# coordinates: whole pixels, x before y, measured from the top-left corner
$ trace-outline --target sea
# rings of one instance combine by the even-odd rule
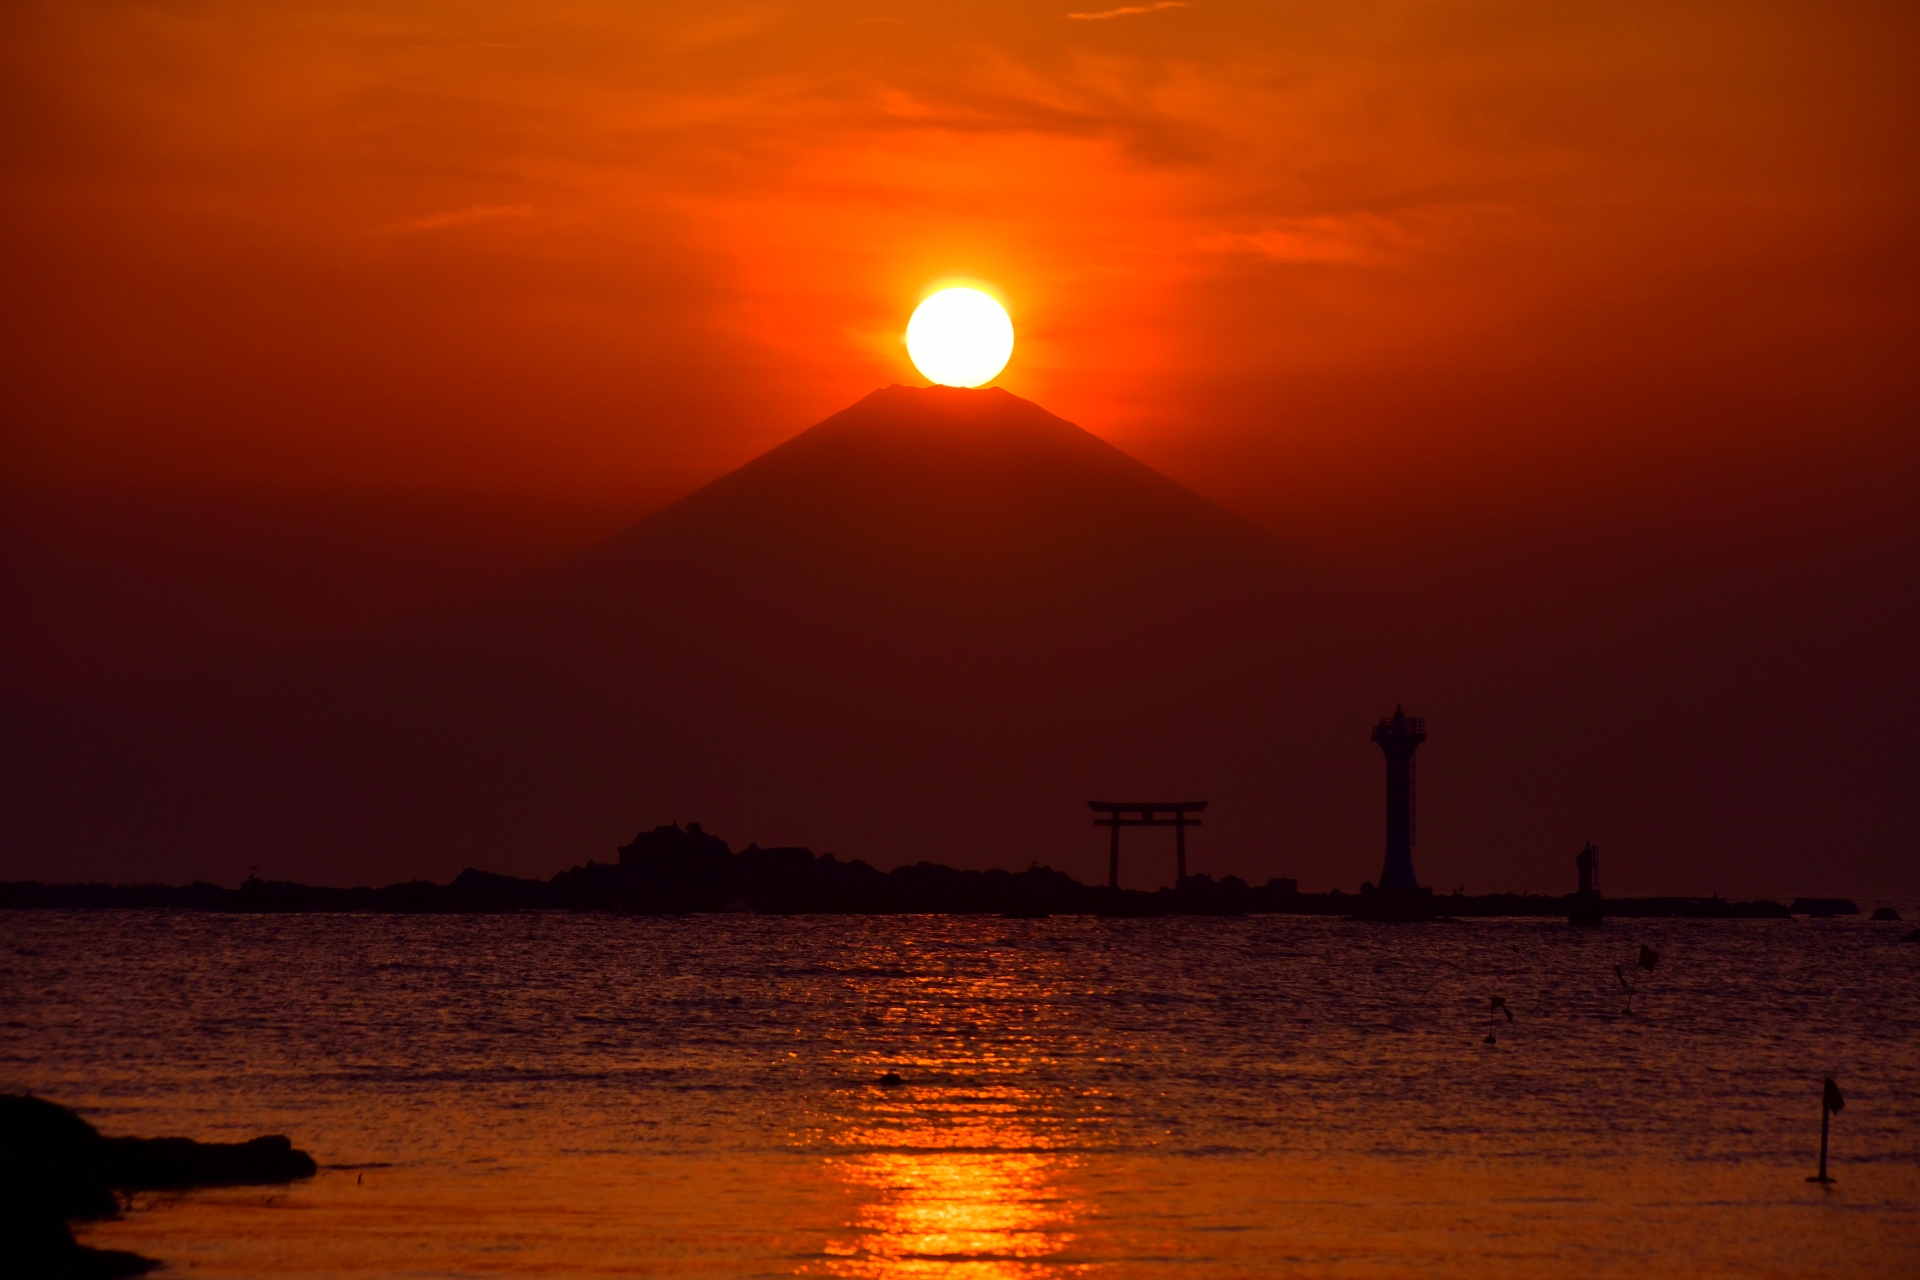
[[[1172,918],[436,916],[258,916],[133,911],[0,913],[0,1087],[73,1105],[105,1133],[229,1140],[283,1132],[320,1162],[318,1177],[291,1185],[136,1195],[118,1217],[76,1228],[84,1243],[139,1251],[193,1277],[790,1276],[1010,1280],[1015,1277],[1920,1276],[1920,949],[1908,920],[1614,921],[1595,931],[1537,918],[1384,925],[1313,917]],[[1830,1125],[1830,1185],[1816,1184],[1823,1079],[1831,1076],[1846,1100]]]

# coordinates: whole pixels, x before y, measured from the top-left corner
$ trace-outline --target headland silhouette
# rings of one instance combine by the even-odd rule
[[[1302,892],[1293,878],[1273,878],[1257,886],[1235,876],[1188,875],[1172,886],[1149,890],[1085,884],[1063,872],[1036,864],[1023,871],[958,869],[924,861],[882,872],[864,861],[793,847],[731,849],[726,841],[694,824],[657,826],[619,849],[616,863],[587,862],[542,880],[467,869],[445,884],[418,879],[384,886],[329,887],[251,878],[234,889],[203,882],[188,885],[0,883],[0,909],[52,908],[83,909],[166,908],[252,913],[364,912],[383,913],[492,913],[541,910],[679,914],[699,913],[832,914],[1082,915],[1120,917],[1276,914],[1381,917],[1373,907],[1378,890]],[[1662,896],[1606,899],[1609,917],[1778,918],[1858,913],[1848,899],[1738,900],[1713,897]],[[1427,917],[1566,916],[1577,894],[1502,893],[1433,895],[1426,890]]]

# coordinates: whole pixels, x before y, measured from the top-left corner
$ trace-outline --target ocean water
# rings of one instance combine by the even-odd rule
[[[309,1183],[138,1197],[122,1217],[80,1229],[86,1242],[141,1251],[198,1276],[776,1276],[997,1278],[1055,1276],[1917,1276],[1920,1265],[1920,946],[1897,941],[1911,926],[1837,921],[1613,921],[1596,933],[1535,919],[1390,926],[1300,917],[1205,919],[359,917],[0,912],[0,1086],[73,1104],[106,1132],[226,1140],[283,1131],[323,1165]],[[1833,1126],[1831,1189],[1805,1183],[1817,1160],[1821,1078],[1834,1075],[1848,1098]],[[1626,1012],[1617,976],[1644,943],[1661,953]],[[1486,1044],[1490,995],[1509,1005]]]

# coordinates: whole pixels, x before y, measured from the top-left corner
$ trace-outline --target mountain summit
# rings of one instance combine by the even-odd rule
[[[138,840],[161,866],[274,864],[275,873],[331,879],[442,873],[468,865],[535,873],[604,851],[637,826],[694,818],[765,843],[804,843],[887,865],[927,858],[969,867],[1047,862],[1097,878],[1104,857],[1084,805],[1093,795],[1194,793],[1216,801],[1193,845],[1195,869],[1265,875],[1274,859],[1273,812],[1286,811],[1286,842],[1317,838],[1344,821],[1328,804],[1326,737],[1344,730],[1324,662],[1300,640],[1299,618],[1328,611],[1277,541],[1074,425],[1001,390],[893,387],[879,391],[668,508],[512,591],[273,664],[176,705],[104,725],[46,757],[14,804],[26,840],[64,844]],[[1137,888],[1167,881],[1171,860],[1150,834],[1130,843],[1122,879]]]

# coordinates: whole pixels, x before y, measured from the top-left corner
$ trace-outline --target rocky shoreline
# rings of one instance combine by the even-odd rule
[[[31,1095],[0,1094],[0,1255],[8,1260],[7,1274],[30,1280],[85,1280],[141,1274],[161,1264],[131,1252],[89,1248],[75,1241],[68,1221],[111,1217],[120,1210],[120,1197],[136,1191],[177,1190],[199,1187],[286,1183],[315,1175],[316,1163],[283,1135],[263,1136],[244,1143],[203,1143],[184,1138],[105,1137],[71,1109]]]

